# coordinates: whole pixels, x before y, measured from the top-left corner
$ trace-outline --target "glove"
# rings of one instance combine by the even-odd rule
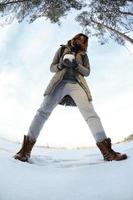
[[[63,64],[67,67],[72,67],[72,62],[68,59],[67,58],[63,60]]]
[[[76,60],[75,59],[72,61],[72,65],[73,69],[77,69],[78,68],[78,64]]]
[[[66,67],[72,67],[73,64],[72,63],[69,59],[64,59],[58,66],[59,69],[61,70]]]
[[[60,64],[59,62],[59,65],[56,67],[60,70],[61,70],[66,67],[64,64],[63,60]]]

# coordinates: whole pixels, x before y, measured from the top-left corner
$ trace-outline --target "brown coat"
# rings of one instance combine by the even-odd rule
[[[54,58],[53,59],[52,63],[50,67],[50,71],[55,73],[55,74],[50,81],[50,82],[47,87],[44,93],[44,96],[51,94],[59,83],[60,83],[63,78],[64,75],[66,71],[66,68],[59,70],[57,67],[60,62],[61,62],[63,55],[64,55],[67,53],[70,53],[71,51],[69,47],[70,46],[64,45],[62,46],[64,47],[60,47],[55,54]],[[78,63],[78,68],[75,73],[75,76],[78,82],[84,90],[86,93],[89,101],[93,100],[92,99],[92,98],[89,88],[85,79],[84,76],[89,76],[90,72],[90,66],[88,57],[86,53],[85,52],[81,52],[76,55],[76,60]],[[67,95],[58,103],[62,105],[72,106],[76,106],[76,105],[72,98],[68,95]],[[62,48],[64,48],[63,54],[62,53]]]

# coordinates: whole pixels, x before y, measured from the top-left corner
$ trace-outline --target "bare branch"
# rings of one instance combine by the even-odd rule
[[[116,30],[113,28],[101,23],[96,21],[92,19],[91,21],[96,24],[104,27],[108,30],[113,32],[117,34],[126,40],[133,44],[133,39],[126,35],[125,34],[125,33],[120,32],[117,30]]]
[[[129,15],[133,16],[133,13],[131,12],[126,12],[119,10],[120,13],[124,15]]]
[[[20,3],[24,2],[28,2],[30,0],[18,0],[16,1],[12,1],[8,2],[0,3],[0,5],[5,6],[11,4]]]

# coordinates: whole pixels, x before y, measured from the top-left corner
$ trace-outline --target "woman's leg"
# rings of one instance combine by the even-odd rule
[[[59,84],[51,95],[44,97],[44,101],[43,101],[34,118],[29,128],[28,135],[24,135],[24,137],[21,149],[15,154],[14,158],[24,162],[28,162],[31,154],[32,149],[41,130],[43,126],[43,125],[48,118],[52,111],[58,103],[62,97],[62,91],[63,85],[61,84]]]
[[[62,97],[62,91],[63,85],[61,82],[54,91],[53,93],[47,96],[45,96],[43,101],[40,107],[37,111],[36,115],[35,115],[29,128],[28,134],[26,134],[30,137],[29,138],[36,140],[39,135],[40,132],[45,122],[48,118],[52,112],[53,110],[61,99]]]
[[[79,84],[75,84],[75,89],[73,88],[74,89],[70,91],[70,95],[73,99],[75,102],[81,113],[88,125],[94,137],[96,142],[99,142],[104,140],[104,139],[108,137],[106,135],[100,119],[96,112],[95,111],[92,102],[89,101],[86,93],[83,89]]]
[[[111,139],[106,137],[106,135],[100,119],[96,112],[95,111],[93,106],[91,102],[88,101],[87,95],[80,85],[76,84],[74,89],[70,91],[70,94],[73,99],[78,107],[88,125],[95,139],[97,145],[103,156],[104,160],[109,161],[115,160],[117,161],[127,159],[127,155],[126,154],[122,154],[113,150],[112,148]]]

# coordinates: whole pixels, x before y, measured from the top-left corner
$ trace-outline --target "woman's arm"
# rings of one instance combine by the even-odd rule
[[[50,71],[54,73],[59,71],[62,70],[58,68],[58,67],[60,63],[59,64],[61,55],[62,47],[60,47],[56,52],[52,62],[50,66]]]
[[[76,69],[81,75],[85,76],[89,76],[90,72],[90,66],[89,59],[86,53],[83,59],[83,65],[79,63],[78,62],[78,67]]]

